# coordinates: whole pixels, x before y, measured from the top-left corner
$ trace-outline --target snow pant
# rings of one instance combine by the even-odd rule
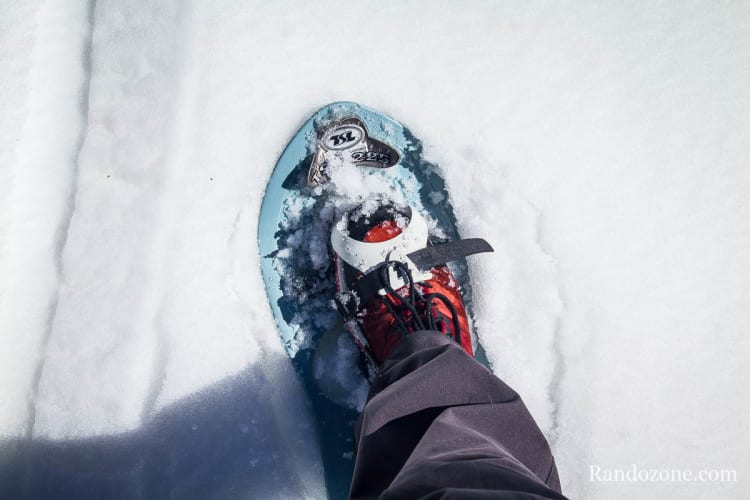
[[[423,331],[410,334],[398,343],[389,355],[372,386],[367,404],[355,427],[356,460],[350,498],[544,498],[563,499],[557,470],[547,442],[517,393],[468,355],[451,339],[436,332]]]

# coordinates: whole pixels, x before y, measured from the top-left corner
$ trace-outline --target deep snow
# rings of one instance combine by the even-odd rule
[[[302,122],[320,105],[343,99],[361,102],[399,119],[423,140],[428,159],[442,166],[464,234],[484,237],[497,249],[493,257],[472,261],[477,331],[498,374],[519,391],[553,445],[565,492],[575,498],[743,498],[748,487],[747,400],[750,304],[750,5],[746,2],[535,3],[487,2],[159,2],[99,0],[91,3],[4,1],[0,8],[0,483],[9,492],[41,496],[46,488],[66,482],[71,492],[214,495],[322,496],[319,459],[299,387],[275,333],[261,281],[255,236],[263,187],[282,149]],[[737,483],[607,483],[590,481],[590,466],[628,469],[633,463],[644,469],[735,469]]]

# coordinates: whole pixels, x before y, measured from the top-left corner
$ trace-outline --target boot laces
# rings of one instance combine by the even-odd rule
[[[434,312],[438,301],[443,303],[449,311],[454,330],[452,336],[455,341],[460,344],[460,330],[459,317],[455,307],[447,296],[439,292],[425,293],[422,289],[417,287],[409,267],[403,262],[392,260],[388,256],[378,271],[380,280],[386,294],[383,301],[388,311],[394,318],[399,329],[403,335],[420,330],[440,330],[438,323],[442,321]],[[392,286],[389,278],[391,269],[401,278],[408,290],[406,296],[400,295]],[[420,287],[432,288],[431,284],[424,282],[419,282]],[[424,310],[421,315],[419,309]]]

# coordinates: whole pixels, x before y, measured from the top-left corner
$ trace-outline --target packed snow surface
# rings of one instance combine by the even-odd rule
[[[496,373],[519,391],[554,448],[565,493],[574,498],[744,498],[750,484],[749,436],[746,432],[750,307],[750,2],[354,2],[10,1],[0,4],[0,486],[0,496],[70,496],[325,497],[318,447],[303,393],[276,333],[260,277],[256,237],[258,212],[267,178],[292,133],[320,106],[340,99],[360,102],[401,120],[424,143],[427,159],[441,166],[464,237],[485,237],[497,252],[471,261],[476,330]],[[602,481],[601,469],[736,472],[729,481]]]

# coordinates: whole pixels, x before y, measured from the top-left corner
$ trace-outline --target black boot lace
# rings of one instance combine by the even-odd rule
[[[422,330],[440,330],[439,325],[440,319],[433,312],[438,301],[442,302],[449,310],[453,327],[453,339],[460,344],[460,325],[458,319],[458,313],[448,297],[439,292],[425,293],[421,288],[417,288],[410,270],[406,264],[395,260],[391,261],[388,256],[378,271],[381,284],[387,293],[383,301],[388,311],[395,319],[401,333],[405,335],[411,332]],[[397,293],[390,284],[389,273],[391,269],[402,279],[408,288],[408,292],[405,297]],[[426,288],[432,288],[429,283],[420,282],[419,285]],[[423,309],[423,314],[420,314],[419,309]]]

